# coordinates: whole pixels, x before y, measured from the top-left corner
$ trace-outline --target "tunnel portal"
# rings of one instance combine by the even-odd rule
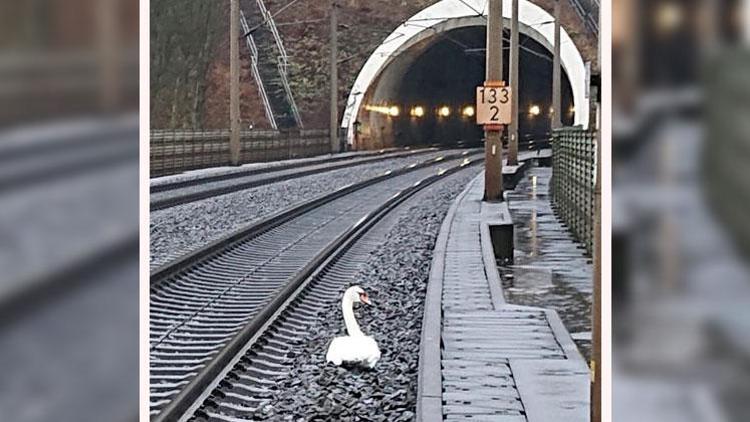
[[[485,80],[485,42],[486,26],[467,26],[441,33],[410,48],[388,66],[365,95],[358,119],[357,149],[368,149],[397,146],[480,144],[483,135],[482,128],[476,125],[474,116],[475,88]],[[530,37],[520,33],[519,86],[519,140],[546,138],[550,131],[550,121],[552,73],[552,56],[549,50]],[[574,120],[573,92],[564,68],[562,75],[562,120],[564,125],[572,125]],[[504,52],[504,76],[508,81],[509,49],[507,40]],[[506,30],[504,37],[509,40],[510,34]]]

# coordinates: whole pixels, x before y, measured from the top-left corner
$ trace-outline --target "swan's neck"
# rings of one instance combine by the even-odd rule
[[[345,297],[342,302],[342,309],[345,323],[349,336],[359,336],[363,335],[363,334],[355,318],[353,310],[353,301]]]

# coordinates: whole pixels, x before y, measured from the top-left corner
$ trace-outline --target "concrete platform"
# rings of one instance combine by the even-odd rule
[[[436,245],[427,294],[420,360],[420,372],[417,416],[420,421],[498,421],[503,422],[586,421],[589,415],[589,370],[555,310],[508,304],[504,299],[490,235],[492,225],[512,223],[507,203],[487,204],[482,201],[484,175],[480,174],[456,200],[445,219]]]

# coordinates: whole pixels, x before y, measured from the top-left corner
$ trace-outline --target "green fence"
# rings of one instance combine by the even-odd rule
[[[199,131],[180,130],[176,131],[152,130],[150,134],[150,176],[156,177],[190,170],[230,165],[229,137],[231,133],[227,130]],[[256,130],[241,132],[241,164],[310,157],[329,153],[331,149],[328,130],[305,130],[285,133],[274,131]]]
[[[595,209],[594,199],[596,158],[596,132],[585,130],[579,127],[569,127],[553,131],[552,147],[553,155],[553,174],[551,190],[554,212],[568,227],[577,240],[584,244],[589,255],[593,252],[593,224]]]
[[[710,207],[718,216],[728,233],[746,257],[750,257],[750,225],[747,220],[750,212],[750,122],[748,118],[750,99],[750,53],[743,49],[738,48],[726,51],[716,57],[708,66],[705,82],[705,96],[706,138],[702,155],[703,177],[705,193]]]

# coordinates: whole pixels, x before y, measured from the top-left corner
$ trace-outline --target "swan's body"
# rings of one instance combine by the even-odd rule
[[[372,369],[380,359],[381,353],[376,342],[373,337],[364,335],[356,321],[353,311],[354,302],[370,304],[367,294],[358,286],[348,288],[344,295],[342,301],[342,310],[347,331],[349,335],[334,338],[329,347],[326,357],[326,361],[338,365],[345,363],[350,363],[359,364]]]
[[[326,357],[327,361],[339,366],[343,363],[356,363],[373,369],[380,357],[380,351],[376,342],[372,337],[361,335],[359,336],[344,336],[334,338],[329,347]]]

